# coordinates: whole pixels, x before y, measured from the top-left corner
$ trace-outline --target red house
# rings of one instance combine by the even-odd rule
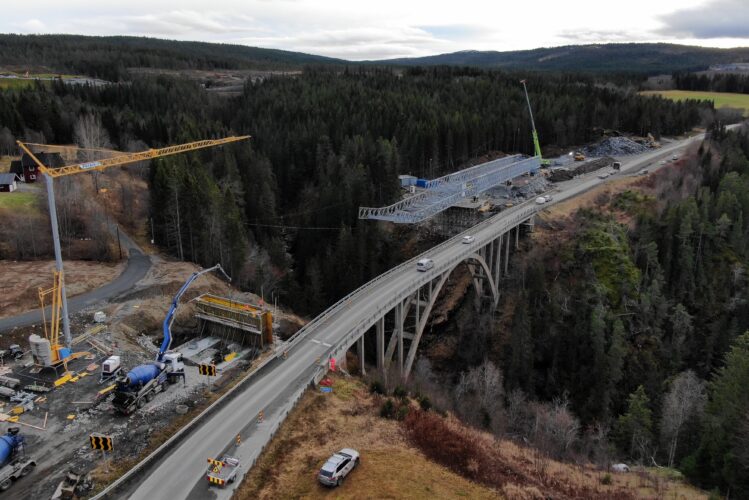
[[[28,154],[24,154],[20,160],[14,161],[11,164],[10,172],[14,174],[20,179],[27,183],[37,182],[41,174],[36,163]],[[39,153],[35,155],[44,165],[50,168],[57,168],[66,165],[59,153]]]

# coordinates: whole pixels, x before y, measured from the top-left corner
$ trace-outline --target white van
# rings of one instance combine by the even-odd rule
[[[432,268],[433,268],[434,264],[433,259],[424,258],[417,261],[416,267],[418,271],[426,271]]]

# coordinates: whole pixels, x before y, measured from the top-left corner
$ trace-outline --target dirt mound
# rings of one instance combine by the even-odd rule
[[[615,156],[630,155],[642,153],[648,150],[647,146],[638,143],[626,137],[608,137],[594,145],[586,147],[584,151],[587,156],[595,157],[608,156]]]

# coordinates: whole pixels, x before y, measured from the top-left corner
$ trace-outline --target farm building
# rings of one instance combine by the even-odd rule
[[[11,173],[2,173],[0,176],[0,192],[11,192],[15,191],[17,187],[16,182],[16,175]]]
[[[36,182],[41,174],[36,163],[28,154],[24,154],[20,160],[12,161],[10,169],[11,173],[15,174],[25,182],[29,183]],[[65,165],[64,161],[59,153],[40,153],[35,156],[46,166],[52,168],[57,168]]]

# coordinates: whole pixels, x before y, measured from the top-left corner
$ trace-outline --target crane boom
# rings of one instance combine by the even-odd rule
[[[29,148],[30,143],[16,141],[19,147],[30,156],[37,165],[41,173],[46,179],[47,202],[49,207],[54,250],[56,265],[56,270],[60,273],[59,284],[61,291],[61,295],[63,330],[66,347],[70,348],[72,344],[65,283],[62,278],[63,264],[56,210],[53,182],[56,177],[88,172],[105,170],[110,167],[125,165],[151,159],[249,139],[251,136],[231,136],[225,138],[199,141],[133,153],[122,153],[110,158],[56,168],[47,168]]]
[[[532,128],[532,136],[534,144],[534,155],[540,158],[542,165],[549,165],[549,160],[544,160],[542,156],[538,134],[536,129],[529,97],[526,86],[526,80],[520,80],[523,86],[530,117]]]
[[[122,154],[109,158],[56,168],[48,168],[40,161],[36,157],[22,141],[17,141],[19,146],[34,159],[42,173],[54,178],[73,174],[104,170],[110,167],[119,166],[160,157],[216,146],[248,139],[251,136],[231,136],[224,138],[198,141],[155,149],[151,149],[139,152]]]
[[[168,350],[172,341],[171,332],[171,325],[174,320],[174,316],[179,305],[179,301],[191,284],[200,276],[214,270],[220,270],[229,282],[231,279],[219,263],[215,265],[216,266],[193,273],[182,286],[174,297],[169,310],[163,322],[163,340],[157,357],[157,361],[161,361],[162,357]]]

